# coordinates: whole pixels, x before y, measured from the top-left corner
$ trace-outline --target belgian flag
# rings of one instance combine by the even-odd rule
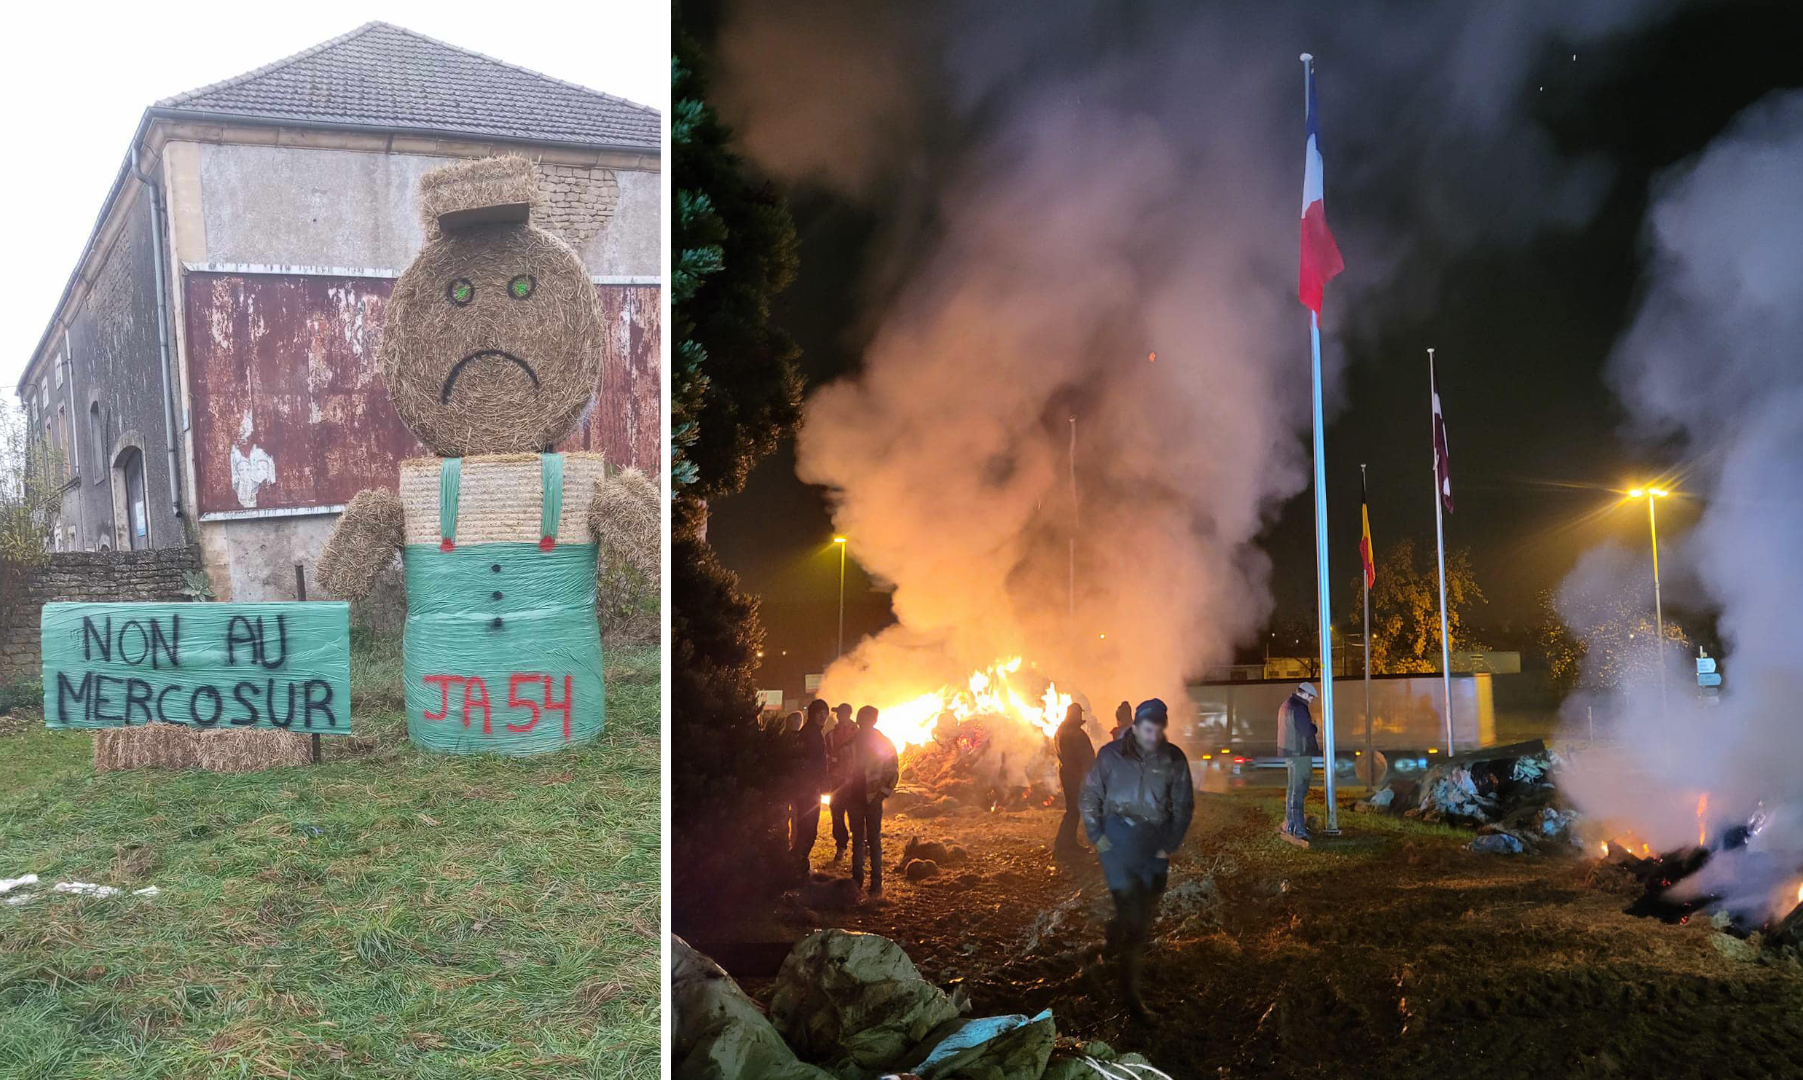
[[[1374,587],[1376,578],[1374,556],[1369,524],[1368,499],[1363,468],[1361,468],[1361,537],[1359,543],[1359,550],[1367,589]]]

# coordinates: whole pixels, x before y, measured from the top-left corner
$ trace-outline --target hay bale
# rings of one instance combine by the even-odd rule
[[[380,572],[391,564],[402,543],[403,531],[403,512],[401,503],[394,493],[384,490],[364,490],[355,495],[321,553],[315,571],[316,578],[330,595],[345,599],[361,596],[370,589]]]
[[[157,723],[144,726],[95,731],[95,766],[97,773],[137,768],[197,768],[218,772],[244,772],[311,763],[311,745],[308,736],[273,730],[209,730],[174,724]]]
[[[486,454],[463,458],[455,542],[460,545],[505,542],[537,542],[541,536],[543,478],[538,454]],[[440,540],[439,489],[443,462],[439,457],[403,460],[400,467],[398,502],[404,515],[403,540],[405,544],[438,544]],[[591,535],[589,494],[606,482],[604,457],[596,452],[573,451],[563,454],[564,490],[557,534],[567,543],[585,543]],[[658,558],[657,533],[652,534],[652,559]]]
[[[523,220],[506,220],[444,230],[432,236],[398,280],[387,304],[378,361],[395,407],[411,431],[435,454],[446,457],[543,450],[571,432],[592,399],[605,337],[597,295],[577,255],[563,241]],[[537,189],[529,164],[516,158],[463,163],[430,173],[421,181],[422,203],[435,215],[473,209],[485,199],[519,199],[528,184]]]
[[[429,239],[445,231],[498,222],[524,222],[541,201],[536,169],[528,159],[514,154],[466,161],[430,171],[420,180],[420,210]]]

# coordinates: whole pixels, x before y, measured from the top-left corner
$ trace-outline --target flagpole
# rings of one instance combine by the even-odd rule
[[[1365,742],[1364,755],[1369,778],[1368,785],[1375,785],[1377,778],[1373,742],[1373,725],[1371,709],[1371,653],[1370,576],[1361,566],[1361,580],[1363,584],[1364,685],[1365,697]],[[1361,462],[1361,530],[1368,533],[1368,491],[1366,483],[1366,465]],[[1365,558],[1374,561],[1374,554],[1367,543]]]
[[[1067,601],[1067,631],[1073,646],[1076,640],[1074,618],[1075,558],[1075,534],[1078,527],[1078,494],[1075,461],[1077,449],[1077,419],[1074,414],[1069,417],[1069,481],[1071,500],[1071,513],[1068,560]]]
[[[1321,653],[1322,750],[1324,755],[1325,835],[1338,834],[1334,765],[1335,741],[1330,593],[1324,446],[1324,419],[1320,338],[1318,314],[1311,309],[1310,319],[1312,368],[1312,416],[1314,472],[1314,499],[1317,553],[1318,603],[1318,630]],[[1305,53],[1300,56],[1305,70],[1305,113],[1312,86],[1312,55]]]
[[[1439,608],[1442,650],[1442,666],[1446,751],[1449,756],[1454,753],[1453,720],[1450,687],[1450,652],[1447,611],[1442,502],[1438,450],[1434,449],[1432,465],[1437,547]],[[1430,365],[1430,397],[1438,397],[1434,369],[1434,348],[1427,348]],[[1430,414],[1430,445],[1438,436]]]

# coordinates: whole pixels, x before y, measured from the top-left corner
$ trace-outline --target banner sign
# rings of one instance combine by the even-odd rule
[[[212,728],[259,728],[318,734],[351,735],[348,603],[342,602],[277,602],[269,603],[49,603],[43,609],[41,628],[45,724],[51,729],[97,729],[165,722]]]

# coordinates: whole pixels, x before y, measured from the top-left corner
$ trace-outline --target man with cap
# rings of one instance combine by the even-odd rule
[[[1310,703],[1316,699],[1317,692],[1313,684],[1305,681],[1283,702],[1278,711],[1278,741],[1280,754],[1285,757],[1288,773],[1285,820],[1279,830],[1286,835],[1299,840],[1307,840],[1308,836],[1304,814],[1304,805],[1312,776],[1312,758],[1321,753],[1317,727],[1311,717]]]
[[[1165,737],[1169,711],[1156,697],[1138,705],[1128,731],[1098,751],[1082,790],[1081,811],[1085,831],[1098,853],[1116,911],[1107,928],[1106,955],[1119,963],[1123,996],[1133,1016],[1147,1023],[1157,1019],[1141,998],[1140,982],[1144,956],[1158,902],[1166,886],[1169,857],[1178,848],[1194,814],[1194,792],[1187,757]]]

